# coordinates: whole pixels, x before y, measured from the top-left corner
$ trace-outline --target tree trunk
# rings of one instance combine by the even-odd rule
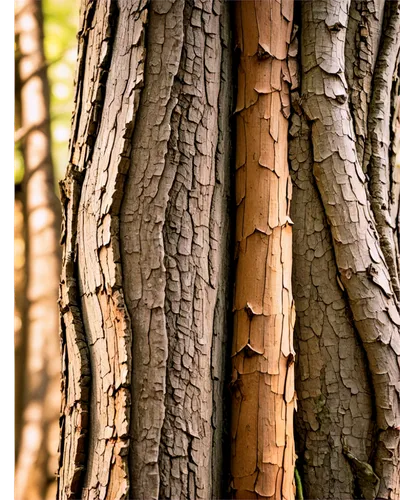
[[[218,499],[224,497],[290,499],[295,498],[293,416],[297,398],[296,435],[297,470],[307,499],[400,499],[400,441],[399,180],[395,159],[399,136],[397,79],[400,37],[399,1],[326,0],[303,2],[263,0],[230,3],[222,0],[82,0],[75,102],[70,148],[70,161],[62,188],[64,249],[60,299],[63,364],[61,436],[58,499]],[[231,249],[231,161],[232,137],[236,139],[236,250]],[[231,34],[235,30],[238,59],[237,90],[233,83]],[[232,89],[237,91],[236,134],[230,128]],[[297,311],[295,338],[291,277]],[[228,311],[234,281],[232,325]],[[227,434],[230,422],[230,472]],[[297,352],[295,393],[294,344]],[[231,412],[226,406],[226,398],[232,398]],[[293,182],[293,205],[288,161]],[[225,359],[230,349],[231,367]]]
[[[298,319],[296,330],[298,357],[297,383],[299,410],[297,417],[298,449],[306,498],[400,498],[399,450],[400,432],[400,319],[398,307],[398,233],[397,228],[398,192],[393,196],[395,172],[390,169],[391,111],[392,82],[400,45],[399,2],[326,1],[302,2],[300,10],[301,69],[302,77],[300,92],[292,88],[292,99],[295,112],[292,117],[290,155],[294,184],[293,202],[294,234],[294,293]]]
[[[229,116],[231,99],[229,19],[228,5],[220,1],[142,1],[130,2],[112,0],[82,3],[76,97],[68,172],[62,184],[64,215],[64,248],[61,295],[63,350],[63,406],[59,487],[58,498],[110,499],[135,498],[207,499],[221,497],[224,435],[223,386],[227,335],[230,156]]]
[[[289,87],[288,49],[291,39],[293,12],[293,2],[289,0],[281,3],[252,1],[236,3],[236,18],[237,48],[240,52],[237,107],[236,190],[236,245],[237,260],[234,305],[234,315],[232,399],[232,473],[235,498],[253,498],[294,499],[294,452],[293,415],[295,402],[294,387],[294,360],[293,337],[294,311],[291,287],[291,266],[292,222],[289,216],[291,193],[292,189],[288,165],[288,120],[290,108]]]
[[[57,300],[59,280],[59,245],[58,241],[59,213],[59,203],[54,192],[53,167],[51,157],[49,114],[49,96],[43,45],[43,22],[40,0],[20,0],[16,6],[16,24],[20,54],[19,75],[21,82],[21,126],[24,131],[23,152],[25,170],[23,186],[26,230],[26,270],[27,276],[26,349],[24,380],[25,401],[22,422],[22,432],[16,469],[15,492],[17,499],[41,500],[55,497],[55,475],[57,467],[57,439],[60,398],[59,393],[59,377],[60,373]]]

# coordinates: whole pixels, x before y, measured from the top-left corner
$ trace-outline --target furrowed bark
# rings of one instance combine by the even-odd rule
[[[370,467],[362,492],[365,498],[399,498],[400,493],[398,468],[400,431],[400,403],[398,382],[400,378],[400,338],[399,331],[400,319],[387,267],[380,246],[368,200],[365,178],[357,156],[352,121],[347,101],[348,93],[344,72],[344,46],[348,17],[349,1],[343,2],[328,0],[316,3],[304,2],[302,6],[302,56],[303,74],[301,98],[303,110],[311,125],[314,175],[330,227],[340,280],[348,295],[354,322],[367,355],[370,374],[373,382],[377,427],[374,446],[375,450],[374,465],[376,476]],[[346,441],[344,449],[353,467],[367,470]]]
[[[49,93],[43,44],[43,20],[40,0],[21,0],[16,3],[16,30],[18,34],[19,59],[18,64],[20,85],[21,127],[26,130],[22,145],[25,171],[23,184],[26,233],[25,257],[27,278],[26,287],[26,329],[26,352],[23,370],[25,399],[22,422],[23,426],[16,468],[15,483],[15,498],[19,500],[25,499],[40,500],[55,497],[55,474],[57,466],[57,439],[59,400],[59,374],[60,370],[59,355],[57,298],[60,260],[58,246],[59,204],[55,195],[49,121]]]
[[[293,413],[295,405],[293,332],[294,310],[291,289],[291,273],[292,223],[289,217],[291,186],[287,161],[289,101],[288,47],[291,39],[293,12],[293,1],[246,1],[236,3],[236,45],[240,53],[238,73],[236,169],[236,225],[237,265],[234,298],[234,335],[232,349],[232,487],[235,498],[259,498],[294,499],[294,458]]]
[[[198,1],[171,0],[150,3],[145,83],[133,139],[132,158],[121,214],[122,258],[124,272],[124,288],[133,329],[132,432],[131,458],[132,496],[136,499],[180,498],[193,499],[214,498],[220,487],[211,483],[222,475],[222,444],[220,440],[222,419],[221,380],[223,370],[226,311],[225,293],[228,269],[224,254],[228,240],[229,145],[224,139],[228,122],[230,85],[228,59],[221,60],[222,51],[227,52],[228,6],[218,0]]]
[[[345,72],[349,90],[349,105],[353,120],[357,154],[360,165],[364,166],[365,145],[368,133],[368,120],[375,65],[378,53],[381,35],[385,0],[352,0],[349,9],[348,24],[346,32],[345,55]]]
[[[305,498],[319,498],[330,499],[359,498],[361,493],[357,478],[344,452],[345,442],[362,462],[367,462],[371,451],[371,436],[373,428],[373,410],[365,357],[357,337],[352,318],[347,306],[347,297],[337,278],[337,271],[330,233],[323,207],[312,174],[312,152],[310,128],[304,116],[294,111],[291,118],[289,152],[293,189],[292,213],[294,222],[293,243],[293,291],[296,307],[295,346],[297,354],[296,387],[298,398],[298,409],[296,419],[298,466],[302,475]],[[293,108],[301,113],[298,103],[299,93],[292,92]]]
[[[370,178],[369,187],[371,198],[371,205],[380,239],[381,247],[389,272],[393,289],[399,301],[400,298],[399,272],[397,263],[393,224],[390,215],[390,199],[392,179],[389,154],[391,141],[391,104],[392,84],[400,47],[400,3],[396,1],[389,1],[385,10],[386,21],[382,35],[381,45],[374,75],[372,96],[368,118],[368,138],[364,157],[365,169],[368,173]]]
[[[144,58],[144,28],[147,17],[147,1],[128,2],[110,0],[98,2],[86,1],[82,3],[75,108],[71,138],[70,165],[63,185],[64,209],[64,254],[61,298],[62,324],[65,338],[64,343],[65,369],[62,448],[60,466],[59,498],[114,499],[127,498],[129,490],[128,452],[129,444],[131,361],[131,336],[130,323],[124,301],[119,246],[119,210],[122,197],[124,177],[129,166],[130,144],[143,76]]]
[[[390,174],[391,185],[390,192],[390,213],[391,225],[394,230],[394,240],[396,252],[397,269],[400,269],[400,192],[400,170],[398,166],[400,163],[400,50],[397,59],[395,74],[392,88],[391,103],[391,137],[389,154]]]

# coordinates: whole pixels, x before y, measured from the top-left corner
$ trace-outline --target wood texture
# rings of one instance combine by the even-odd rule
[[[291,284],[292,222],[289,215],[292,188],[288,166],[288,118],[290,110],[289,89],[288,47],[291,40],[293,13],[293,1],[236,1],[235,11],[236,48],[240,56],[238,72],[236,170],[236,273],[234,299],[234,333],[232,349],[232,442],[231,461],[232,487],[235,498],[258,498],[293,499],[295,494],[294,479],[294,458],[293,413],[295,408],[293,328],[295,318]]]
[[[129,489],[128,458],[130,413],[131,341],[130,323],[124,303],[119,248],[119,222],[118,215],[122,194],[123,179],[129,166],[130,141],[143,78],[144,56],[144,27],[147,16],[147,2],[119,3],[114,1],[94,2],[82,3],[74,120],[71,134],[70,163],[63,186],[64,220],[64,252],[61,301],[65,364],[62,450],[60,467],[59,498],[115,499],[126,498]]]
[[[70,162],[62,188],[64,212],[64,251],[61,299],[64,377],[59,499],[76,498],[90,499],[163,498],[207,499],[221,497],[223,457],[223,387],[225,356],[229,262],[226,258],[229,239],[229,120],[231,96],[228,9],[223,1],[88,1],[82,2],[75,104],[70,149]]]
[[[344,73],[344,50],[350,3],[328,0],[315,3],[306,1],[302,6],[302,61],[303,75],[301,93],[301,106],[310,126],[313,151],[313,173],[330,228],[340,285],[346,292],[353,319],[367,356],[369,372],[373,383],[377,430],[374,439],[373,471],[371,466],[359,459],[346,443],[343,451],[357,473],[358,484],[365,498],[400,498],[398,466],[399,460],[400,421],[399,372],[400,340],[399,328],[400,317],[389,271],[380,245],[380,241],[370,207],[367,183],[358,158],[352,118],[348,102],[348,88]],[[393,9],[392,2],[387,2],[387,8]]]
[[[293,243],[293,291],[296,307],[295,346],[297,354],[296,387],[298,398],[298,410],[295,415],[297,436],[296,451],[299,456],[298,464],[302,477],[305,498],[316,499],[360,498],[357,477],[343,451],[346,444],[361,461],[368,462],[372,448],[373,416],[373,396],[368,377],[367,362],[348,307],[346,294],[339,280],[330,231],[312,172],[311,130],[305,116],[294,111],[291,117],[289,152],[293,189],[292,211],[294,224]],[[299,110],[299,93],[292,88],[293,110]]]
[[[386,19],[381,39],[381,46],[375,68],[368,121],[368,134],[364,159],[365,169],[370,176],[369,189],[371,196],[371,205],[380,239],[381,248],[387,264],[393,289],[398,300],[400,299],[399,270],[396,256],[395,235],[395,229],[390,216],[392,174],[390,166],[390,145],[392,138],[390,122],[391,118],[391,101],[392,85],[400,48],[400,11],[399,2],[389,2],[385,12]]]
[[[221,427],[222,419],[221,381],[223,377],[224,351],[222,343],[226,337],[227,238],[228,232],[229,145],[228,128],[230,81],[227,53],[228,19],[227,6],[221,1],[189,2],[176,1],[150,3],[145,82],[133,141],[132,164],[127,183],[121,218],[123,268],[131,271],[124,275],[124,287],[133,327],[133,360],[132,451],[131,455],[132,493],[135,498],[205,499],[219,497],[222,457]]]

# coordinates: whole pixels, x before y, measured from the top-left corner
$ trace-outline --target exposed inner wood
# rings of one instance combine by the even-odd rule
[[[293,13],[293,1],[255,1],[235,2],[236,47],[240,54],[238,73],[236,167],[236,273],[234,299],[234,335],[232,349],[232,455],[231,459],[232,487],[236,498],[258,498],[293,499],[295,494],[294,479],[294,457],[293,414],[295,406],[293,328],[295,317],[291,286],[292,252],[292,229],[289,214],[292,189],[288,166],[288,118],[290,110],[289,87],[288,48],[291,40]]]

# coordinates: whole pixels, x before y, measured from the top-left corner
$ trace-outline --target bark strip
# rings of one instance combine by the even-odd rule
[[[349,105],[353,120],[357,152],[360,165],[364,166],[364,155],[368,132],[368,122],[375,65],[378,54],[381,37],[385,0],[352,0],[350,5],[345,47],[345,68],[346,78],[349,88]]]
[[[289,153],[293,190],[292,215],[294,224],[293,241],[293,293],[296,306],[295,346],[297,354],[296,387],[298,398],[298,410],[294,416],[298,439],[296,445],[299,458],[297,463],[302,475],[305,498],[320,498],[334,500],[344,498],[359,498],[361,494],[356,476],[344,452],[345,442],[362,462],[367,462],[372,448],[373,406],[364,352],[358,338],[347,303],[346,293],[337,278],[337,270],[329,227],[313,176],[312,167],[313,162],[310,127],[299,106],[299,95],[296,91],[292,93],[294,111],[291,118]]]
[[[125,499],[129,492],[128,455],[129,441],[131,364],[131,329],[123,297],[119,245],[119,209],[122,197],[124,177],[129,166],[131,139],[143,78],[144,56],[144,28],[147,18],[147,1],[129,2],[109,0],[102,2],[84,1],[81,9],[75,110],[71,135],[70,162],[65,180],[62,184],[64,212],[64,254],[61,293],[62,331],[64,335],[64,384],[63,429],[58,498],[111,499]],[[89,383],[92,394],[89,401]]]
[[[295,494],[294,477],[294,458],[293,413],[295,407],[293,329],[295,316],[291,290],[292,232],[289,214],[292,189],[288,166],[288,145],[289,87],[290,79],[287,58],[292,29],[293,1],[268,1],[236,1],[236,47],[241,52],[238,73],[236,169],[236,253],[237,263],[234,299],[234,335],[232,349],[233,374],[232,379],[232,487],[236,498],[256,498],[293,499]]]
[[[385,499],[399,498],[400,490],[398,469],[400,430],[400,386],[400,337],[399,332],[400,318],[393,292],[390,277],[380,246],[368,200],[365,178],[357,157],[352,121],[347,100],[348,96],[347,84],[344,75],[344,46],[350,1],[325,0],[320,2],[304,2],[302,6],[302,63],[303,67],[302,94],[302,107],[311,125],[313,152],[313,171],[330,227],[340,281],[347,293],[355,324],[367,354],[374,390],[377,425],[376,448],[374,460],[375,473],[380,477],[380,485],[375,474],[370,472],[363,491],[365,498],[378,496]],[[353,467],[361,461],[347,448],[347,456],[351,458]]]
[[[131,456],[132,492],[134,498],[145,499],[171,498],[204,499],[214,498],[220,487],[212,484],[213,478],[222,476],[222,442],[216,440],[221,433],[222,414],[221,381],[217,378],[223,375],[226,302],[223,294],[227,281],[228,264],[224,260],[227,241],[229,170],[229,150],[222,140],[221,124],[227,125],[229,110],[229,89],[226,83],[221,87],[221,67],[229,75],[226,65],[229,60],[221,61],[222,46],[228,25],[228,7],[220,0],[194,1],[173,0],[150,3],[145,82],[133,142],[132,164],[128,179],[122,210],[121,236],[123,269],[130,271],[124,274],[124,288],[133,328],[133,357],[132,452]]]
[[[400,1],[391,1],[386,4],[385,21],[379,54],[374,73],[372,97],[368,117],[368,137],[364,159],[365,169],[370,177],[369,188],[371,196],[371,205],[376,225],[380,238],[381,247],[389,272],[393,289],[398,300],[400,300],[399,272],[397,263],[393,224],[390,215],[390,199],[392,179],[392,174],[390,166],[391,124],[391,104],[392,84],[400,48]]]

